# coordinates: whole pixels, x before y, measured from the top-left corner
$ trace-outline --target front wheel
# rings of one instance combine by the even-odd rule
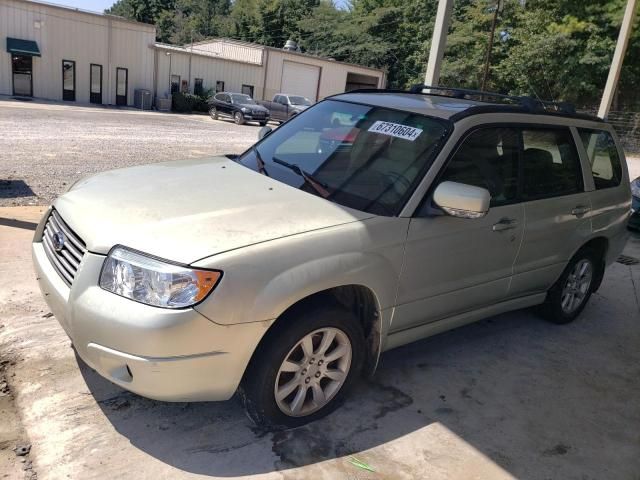
[[[218,115],[216,107],[211,107],[209,110],[209,114],[212,119],[216,120],[218,119]]]
[[[234,115],[234,122],[238,125],[242,125],[246,122],[245,121],[243,114],[240,112],[236,112]]]
[[[554,323],[563,324],[571,322],[581,313],[593,292],[596,278],[598,274],[597,267],[603,262],[599,262],[597,253],[590,249],[583,249],[573,257],[558,280],[548,292],[545,302],[541,307],[541,312],[546,319]]]
[[[283,323],[265,339],[249,365],[241,389],[241,397],[249,416],[256,424],[266,427],[295,427],[319,419],[334,410],[340,403],[361,372],[364,359],[365,343],[359,319],[350,312],[337,305],[313,309],[309,312],[289,318],[281,319]]]

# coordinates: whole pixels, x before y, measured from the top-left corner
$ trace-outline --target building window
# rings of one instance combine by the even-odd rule
[[[248,95],[253,98],[254,92],[254,86],[250,85],[247,85],[243,84],[242,87],[241,93]]]
[[[223,92],[225,89],[225,82],[223,81],[216,81],[216,93]]]
[[[63,60],[62,63],[63,89],[63,100],[70,101],[75,101],[75,61]]]
[[[180,91],[180,76],[178,75],[171,75],[170,79],[171,87],[171,95]]]
[[[121,106],[126,106],[128,103],[128,68],[116,67],[116,105]]]
[[[194,94],[197,95],[202,95],[204,92],[203,83],[203,79],[201,78],[195,78],[194,89]]]

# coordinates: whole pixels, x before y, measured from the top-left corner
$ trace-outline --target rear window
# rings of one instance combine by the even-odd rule
[[[618,186],[621,182],[622,176],[622,168],[616,145],[610,133],[605,131],[578,129],[582,141],[590,162],[593,177],[596,190],[604,189]]]
[[[583,191],[583,182],[578,154],[571,133],[568,129],[524,129],[522,133],[524,150],[523,155],[523,199],[529,200],[574,194]]]

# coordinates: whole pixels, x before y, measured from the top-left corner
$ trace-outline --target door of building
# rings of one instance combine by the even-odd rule
[[[75,101],[76,97],[75,90],[76,86],[75,77],[75,61],[63,60],[62,63],[63,87],[63,100],[68,101]]]
[[[13,88],[13,96],[25,96],[29,97],[33,96],[32,62],[32,56],[28,55],[12,55],[12,66]]]
[[[128,69],[118,67],[116,70],[116,105],[121,106],[126,106],[128,102],[127,103],[128,80]]]
[[[94,64],[90,64],[90,102],[97,104],[102,104],[102,65]]]

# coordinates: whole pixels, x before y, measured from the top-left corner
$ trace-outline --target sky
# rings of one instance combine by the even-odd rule
[[[74,7],[86,10],[97,12],[103,12],[105,9],[110,7],[116,0],[46,0],[52,3]],[[346,0],[336,0],[336,4],[340,7],[346,5]]]

